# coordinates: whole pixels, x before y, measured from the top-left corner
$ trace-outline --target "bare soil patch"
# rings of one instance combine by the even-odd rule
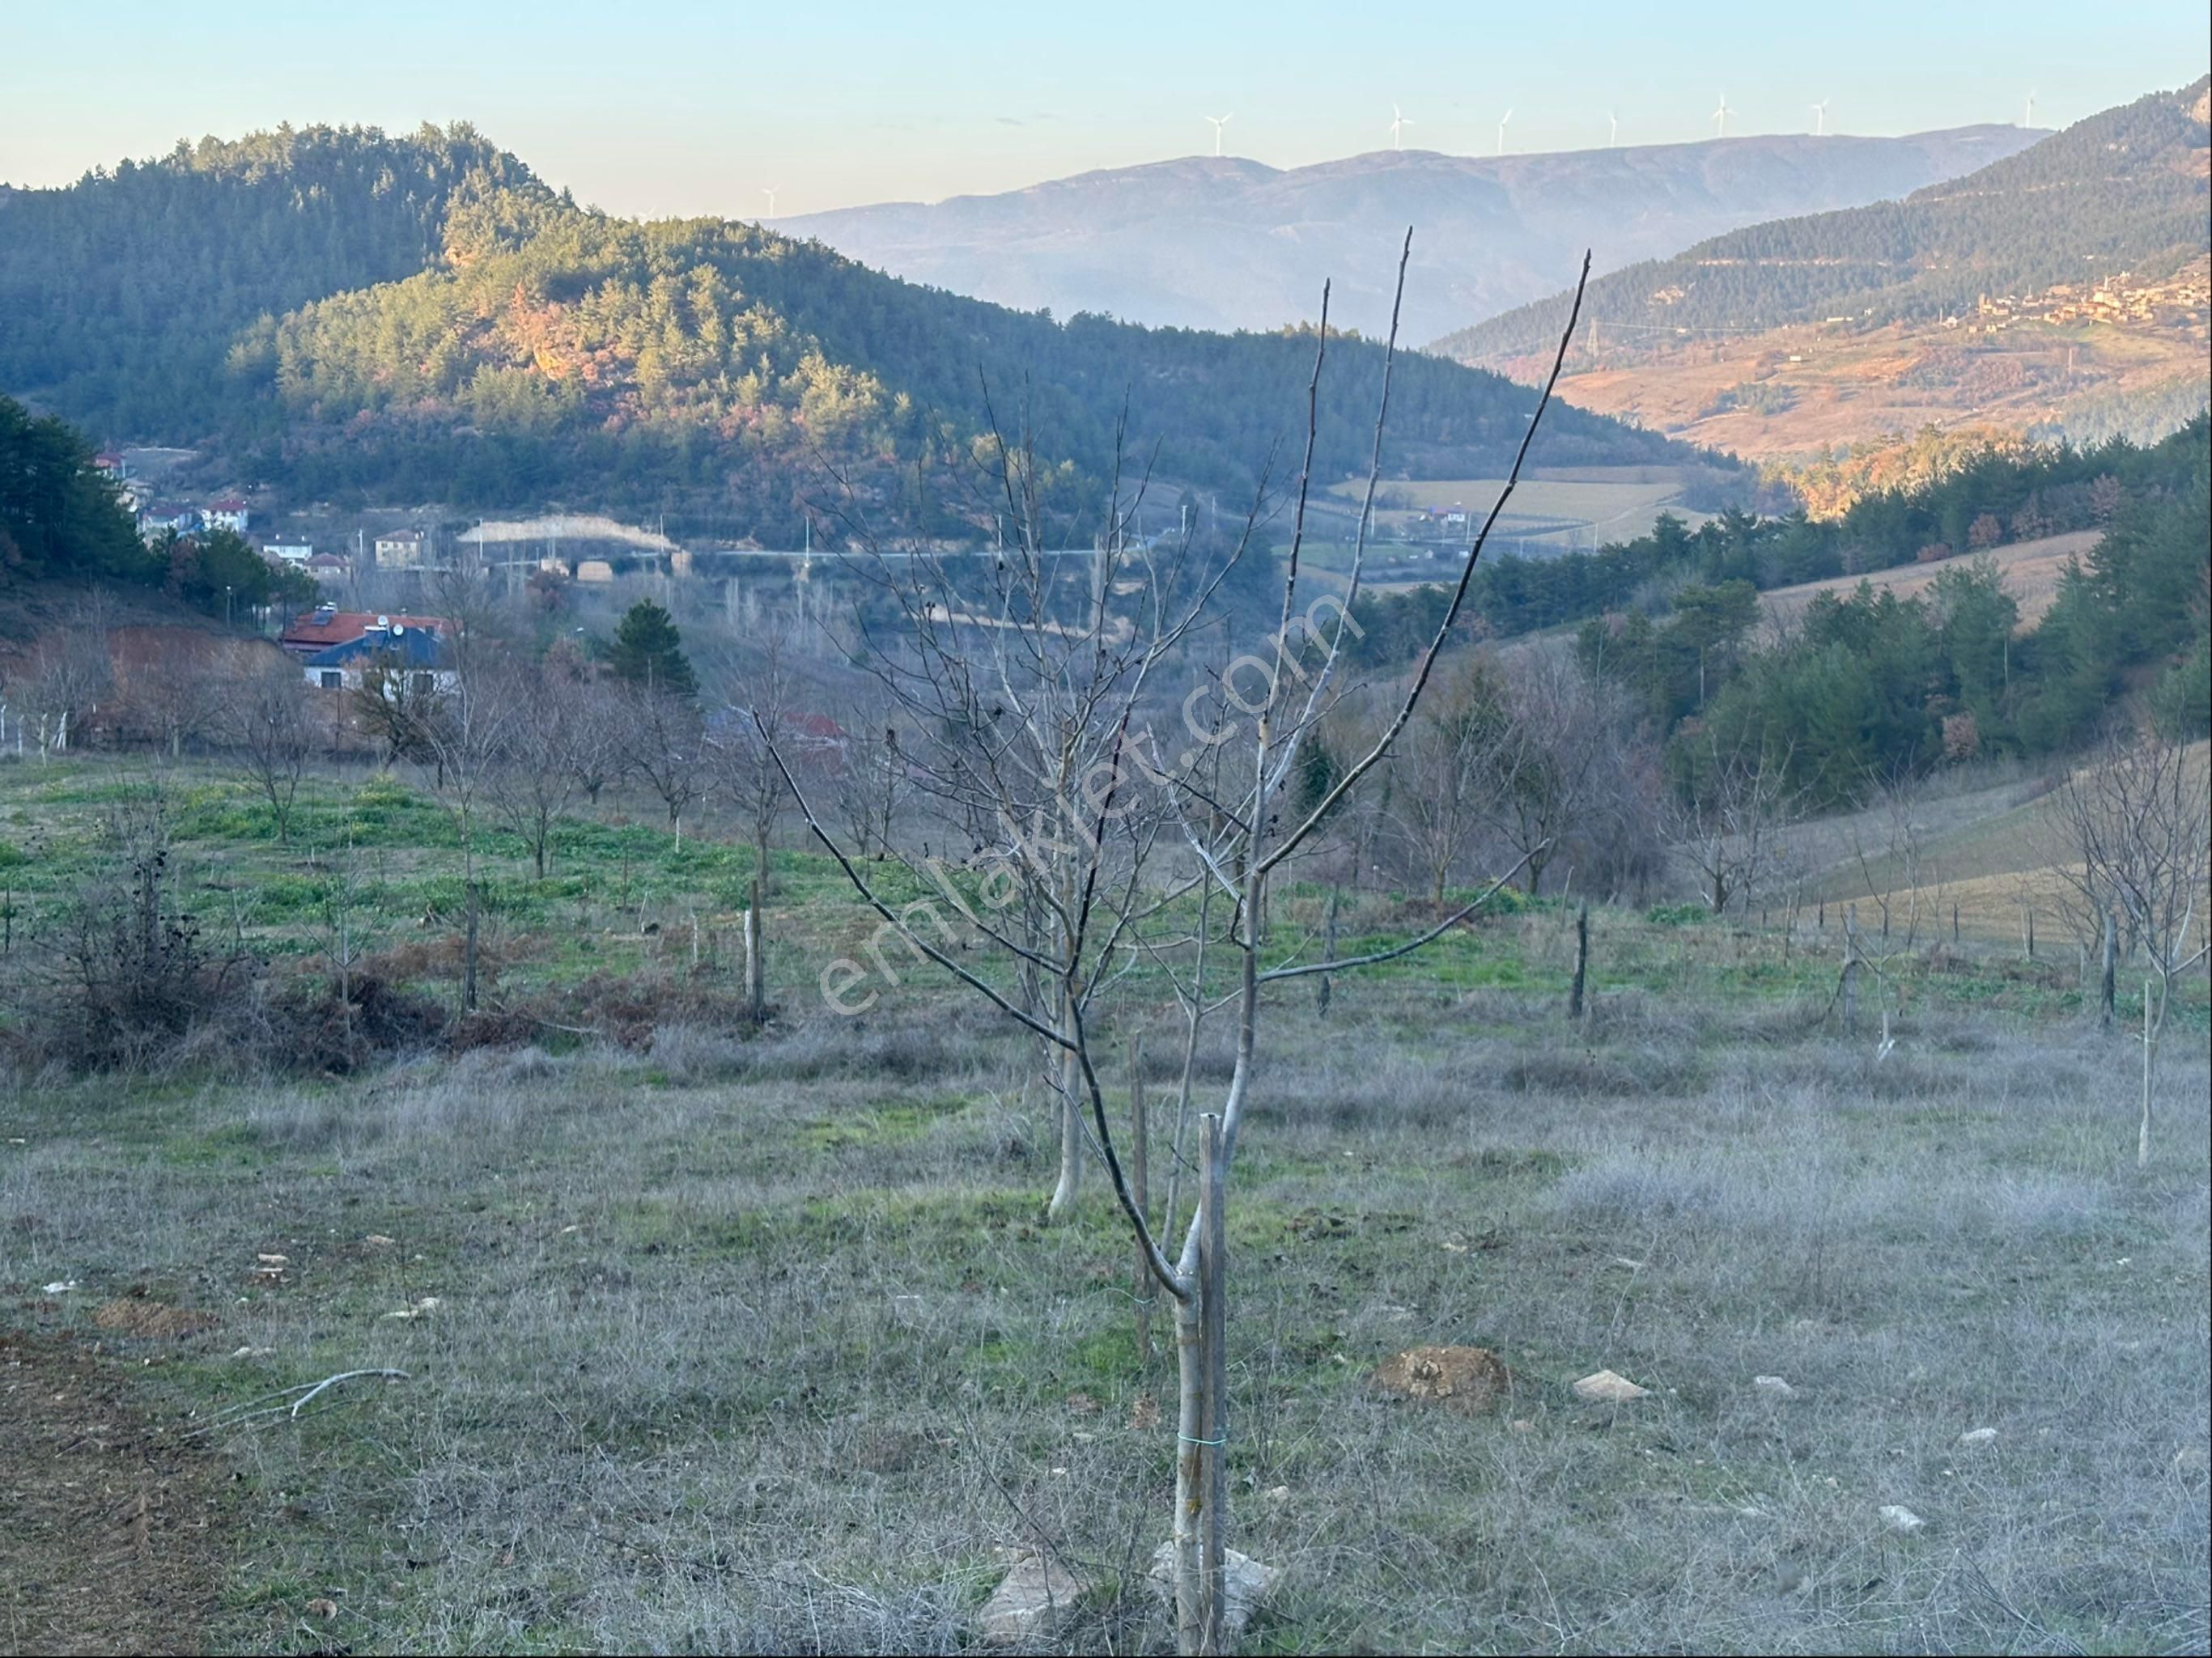
[[[1477,1415],[1493,1408],[1510,1389],[1511,1378],[1504,1363],[1488,1349],[1460,1345],[1416,1347],[1391,1356],[1375,1371],[1375,1382],[1384,1390],[1413,1400],[1436,1403],[1461,1414]]]
[[[94,1322],[99,1328],[140,1339],[161,1339],[192,1335],[212,1327],[219,1321],[210,1314],[142,1298],[120,1298],[104,1303],[94,1313]]]
[[[0,1334],[0,1649],[33,1654],[186,1653],[202,1650],[204,1625],[220,1584],[218,1470],[207,1455],[179,1441],[131,1399],[128,1388],[92,1357],[59,1340]]]

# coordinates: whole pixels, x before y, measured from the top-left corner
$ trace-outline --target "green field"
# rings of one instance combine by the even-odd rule
[[[1083,1585],[1059,1649],[1148,1651],[1172,1643],[1143,1570],[1170,1523],[1173,1360],[1136,1355],[1127,1237],[1098,1183],[1071,1224],[1041,1224],[1054,1149],[1030,1050],[971,1000],[917,973],[859,1020],[824,1012],[812,976],[869,927],[817,857],[777,854],[772,1020],[758,1031],[727,1017],[726,914],[751,874],[726,823],[673,840],[629,801],[568,825],[544,884],[509,840],[486,842],[493,1011],[541,1021],[483,1042],[429,1037],[349,1077],[296,1072],[265,1050],[212,1044],[95,1078],[17,1060],[0,1087],[0,1354],[76,1481],[150,1446],[97,1503],[42,1486],[0,1569],[0,1625],[17,1645],[82,1641],[140,1604],[130,1512],[195,1573],[137,1641],[278,1651],[966,1651],[1009,1547],[1045,1548]],[[1245,1650],[2179,1651],[2202,1647],[2207,1608],[2208,1142],[2203,985],[2176,1013],[2153,1162],[2135,1166],[2135,1052],[2095,1028],[2071,974],[2002,954],[1925,950],[1892,963],[1892,1052],[1878,1056],[1871,986],[1855,1034],[1835,1014],[1833,936],[1704,921],[1692,908],[1594,913],[1590,1017],[1565,1018],[1573,918],[1553,903],[1510,902],[1421,956],[1339,981],[1325,1019],[1304,984],[1278,999],[1231,1202],[1231,1545],[1284,1570]],[[450,1010],[459,853],[452,817],[409,780],[322,779],[287,847],[237,781],[194,768],[170,778],[180,887],[283,973],[322,977],[331,893],[349,861],[390,972]],[[57,918],[111,863],[102,814],[149,774],[109,762],[0,766],[11,1050],[24,1054]],[[1369,1378],[1391,1353],[1431,1342],[1490,1347],[1514,1376],[1498,1411],[1468,1418],[1380,1394]],[[1154,1204],[1171,1163],[1172,1002],[1139,973],[1109,1011],[1103,1052],[1143,1035],[1154,1103]],[[1405,936],[1424,908],[1384,890],[1347,905],[1342,949]],[[252,1413],[270,1393],[368,1367],[407,1372],[336,1387],[301,1414]],[[1583,1404],[1569,1384],[1606,1367],[1651,1390],[1629,1405]],[[1273,923],[1291,941],[1319,918],[1320,894],[1288,889]],[[1224,1031],[1199,1054],[1200,1103],[1227,1073]],[[190,1498],[200,1528],[157,1529]]]

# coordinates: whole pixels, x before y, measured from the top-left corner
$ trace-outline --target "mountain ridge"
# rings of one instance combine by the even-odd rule
[[[1781,135],[1495,157],[1388,149],[1288,169],[1237,157],[1193,157],[1082,173],[1009,191],[840,210],[775,220],[779,231],[816,239],[891,274],[1025,309],[1099,313],[1158,325],[1266,330],[1312,317],[1325,275],[1340,278],[1332,313],[1364,333],[1387,327],[1389,295],[1382,282],[1341,279],[1418,225],[1404,337],[1415,343],[1546,292],[1593,246],[1600,272],[1778,212],[1871,201],[1970,171],[1993,156],[2013,153],[2039,136],[2003,125],[1973,125],[1894,138]]]
[[[1035,437],[1048,497],[1091,506],[1120,463],[1149,456],[1177,484],[1240,496],[1301,437],[1314,342],[1294,333],[1219,335],[1077,317],[1062,323],[889,277],[748,221],[623,219],[580,206],[468,127],[392,140],[373,130],[270,135],[203,147],[0,209],[37,233],[0,240],[0,308],[33,324],[0,333],[0,386],[101,428],[101,437],[204,445],[237,479],[270,481],[305,499],[380,497],[503,507],[567,504],[700,511],[727,533],[795,534],[808,488],[852,488],[851,508],[938,533],[962,534],[990,512],[975,496],[979,461],[999,441]],[[1534,398],[1501,377],[1406,352],[1393,382],[1392,466],[1423,476],[1480,476],[1510,455]],[[1316,462],[1328,477],[1364,467],[1382,364],[1378,346],[1348,340],[1330,347]],[[1674,445],[1601,418],[1561,410],[1546,445],[1554,461],[1622,465],[1694,459]],[[413,177],[368,250],[341,235],[343,201],[381,201]],[[83,292],[158,293],[162,304],[85,305]],[[260,246],[289,252],[282,267],[239,255]],[[210,210],[177,216],[179,199]]]

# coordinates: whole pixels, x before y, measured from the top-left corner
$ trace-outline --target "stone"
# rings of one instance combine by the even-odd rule
[[[1462,1414],[1474,1415],[1492,1408],[1510,1389],[1511,1376],[1502,1361],[1489,1349],[1459,1345],[1416,1347],[1395,1354],[1378,1366],[1372,1378],[1377,1387],[1408,1400],[1436,1403]]]
[[[1911,1533],[1923,1527],[1925,1521],[1908,1508],[1899,1504],[1882,1505],[1879,1511],[1879,1516],[1886,1527],[1899,1533]]]
[[[1577,1397],[1589,1401],[1619,1403],[1648,1396],[1650,1391],[1607,1369],[1574,1382],[1571,1388]]]
[[[1232,1640],[1243,1634],[1254,1613],[1274,1588],[1281,1576],[1280,1569],[1261,1564],[1233,1549],[1224,1548],[1224,1635]],[[1148,1575],[1157,1592],[1172,1612],[1174,1602],[1174,1541],[1164,1542],[1156,1552]]]
[[[1036,1649],[1052,1640],[1076,1610],[1085,1587],[1057,1561],[1030,1547],[1013,1551],[1012,1567],[978,1612],[978,1630],[983,1642],[989,1646]]]
[[[1959,1437],[1958,1443],[1963,1446],[1977,1446],[1990,1443],[1997,1437],[1997,1430],[1991,1427],[1979,1427],[1965,1431]]]
[[[1760,1393],[1777,1399],[1787,1399],[1794,1396],[1796,1390],[1784,1378],[1778,1376],[1763,1375],[1753,1377],[1753,1385]]]

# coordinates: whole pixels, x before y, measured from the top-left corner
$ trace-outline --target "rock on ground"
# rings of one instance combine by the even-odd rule
[[[1571,1388],[1577,1397],[1586,1400],[1603,1402],[1622,1402],[1648,1396],[1650,1391],[1607,1370],[1602,1370],[1574,1382]]]
[[[1084,1586],[1058,1562],[1033,1549],[1015,1550],[1012,1568],[978,1612],[978,1630],[984,1643],[991,1646],[1032,1648],[1051,1639],[1075,1611]]]
[[[1474,1415],[1493,1407],[1510,1388],[1511,1376],[1504,1363],[1488,1349],[1456,1345],[1415,1347],[1392,1356],[1378,1367],[1372,1378],[1378,1387],[1407,1399],[1435,1402],[1463,1414]]]
[[[1232,1549],[1224,1549],[1224,1603],[1222,1618],[1224,1635],[1232,1638],[1242,1634],[1257,1607],[1261,1605],[1280,1579],[1280,1569],[1263,1564]],[[1157,1550],[1148,1575],[1158,1592],[1172,1611],[1174,1598],[1174,1544],[1171,1539]]]

